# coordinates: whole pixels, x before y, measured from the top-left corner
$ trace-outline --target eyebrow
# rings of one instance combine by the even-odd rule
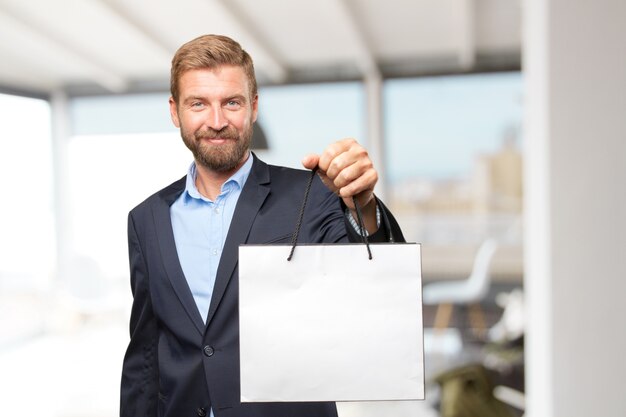
[[[245,95],[241,94],[235,94],[231,96],[228,96],[222,100],[222,101],[226,102],[232,100],[239,100],[245,103],[249,102],[248,101]],[[205,97],[201,96],[199,96],[193,95],[195,96],[190,96],[184,99],[182,103],[186,104],[193,101],[200,101],[204,102],[207,101]]]
[[[235,100],[239,100],[245,103],[247,103],[247,100],[245,96],[241,94],[236,94],[232,96],[226,98],[225,101]]]
[[[205,99],[203,97],[199,96],[188,96],[190,97],[186,97],[183,101],[183,103],[188,103],[192,101],[205,101]]]

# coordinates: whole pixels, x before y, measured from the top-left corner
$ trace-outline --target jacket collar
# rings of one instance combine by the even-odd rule
[[[217,271],[217,275],[207,318],[207,325],[210,323],[230,281],[233,277],[238,263],[238,255],[239,245],[247,242],[249,234],[258,212],[268,196],[270,189],[270,180],[269,167],[253,154],[253,166],[247,181],[238,200]]]
[[[256,216],[270,191],[270,180],[269,167],[252,153],[253,163],[250,173],[237,203],[219,264],[206,324],[210,323],[232,277],[238,264],[238,249],[239,245],[246,242]],[[193,296],[183,273],[177,253],[170,215],[170,207],[185,189],[186,177],[183,177],[158,193],[159,202],[153,206],[153,218],[163,264],[174,290],[188,315],[199,332],[203,334],[206,328],[201,316],[197,309]]]

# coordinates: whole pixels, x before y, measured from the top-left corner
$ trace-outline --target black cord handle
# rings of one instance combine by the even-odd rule
[[[291,249],[287,261],[291,261],[293,256],[302,224],[305,210],[313,180],[317,172],[317,167],[312,170],[305,192],[299,214],[298,220],[291,241]],[[362,218],[361,210],[355,198],[352,198],[356,209],[358,225],[360,229],[360,233],[363,243],[366,245],[369,259],[372,260],[372,255],[369,243]]]
[[[292,245],[290,253],[287,259],[289,261],[292,259],[301,227],[305,209],[312,183],[317,171],[317,166],[312,171],[308,182],[306,187],[304,196],[300,211],[298,220],[293,234],[291,243]]]
[[[359,233],[362,237],[363,243],[367,246],[368,256],[369,260],[373,259],[368,239],[367,234],[362,217],[361,211],[355,197],[353,195],[352,199],[356,210],[359,229]]]

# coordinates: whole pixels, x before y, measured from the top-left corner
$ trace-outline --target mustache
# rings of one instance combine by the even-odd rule
[[[222,129],[217,130],[210,128],[199,130],[194,133],[195,139],[199,140],[204,138],[213,139],[218,138],[227,139],[231,139],[236,140],[240,138],[235,128],[231,126],[227,126]]]

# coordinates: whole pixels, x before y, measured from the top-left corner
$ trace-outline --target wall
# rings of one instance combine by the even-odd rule
[[[527,114],[526,123],[526,233],[525,262],[528,317],[527,360],[527,416],[626,416],[625,374],[626,330],[626,214],[626,2],[619,0],[588,2],[529,0],[525,4],[525,48],[524,52]]]

